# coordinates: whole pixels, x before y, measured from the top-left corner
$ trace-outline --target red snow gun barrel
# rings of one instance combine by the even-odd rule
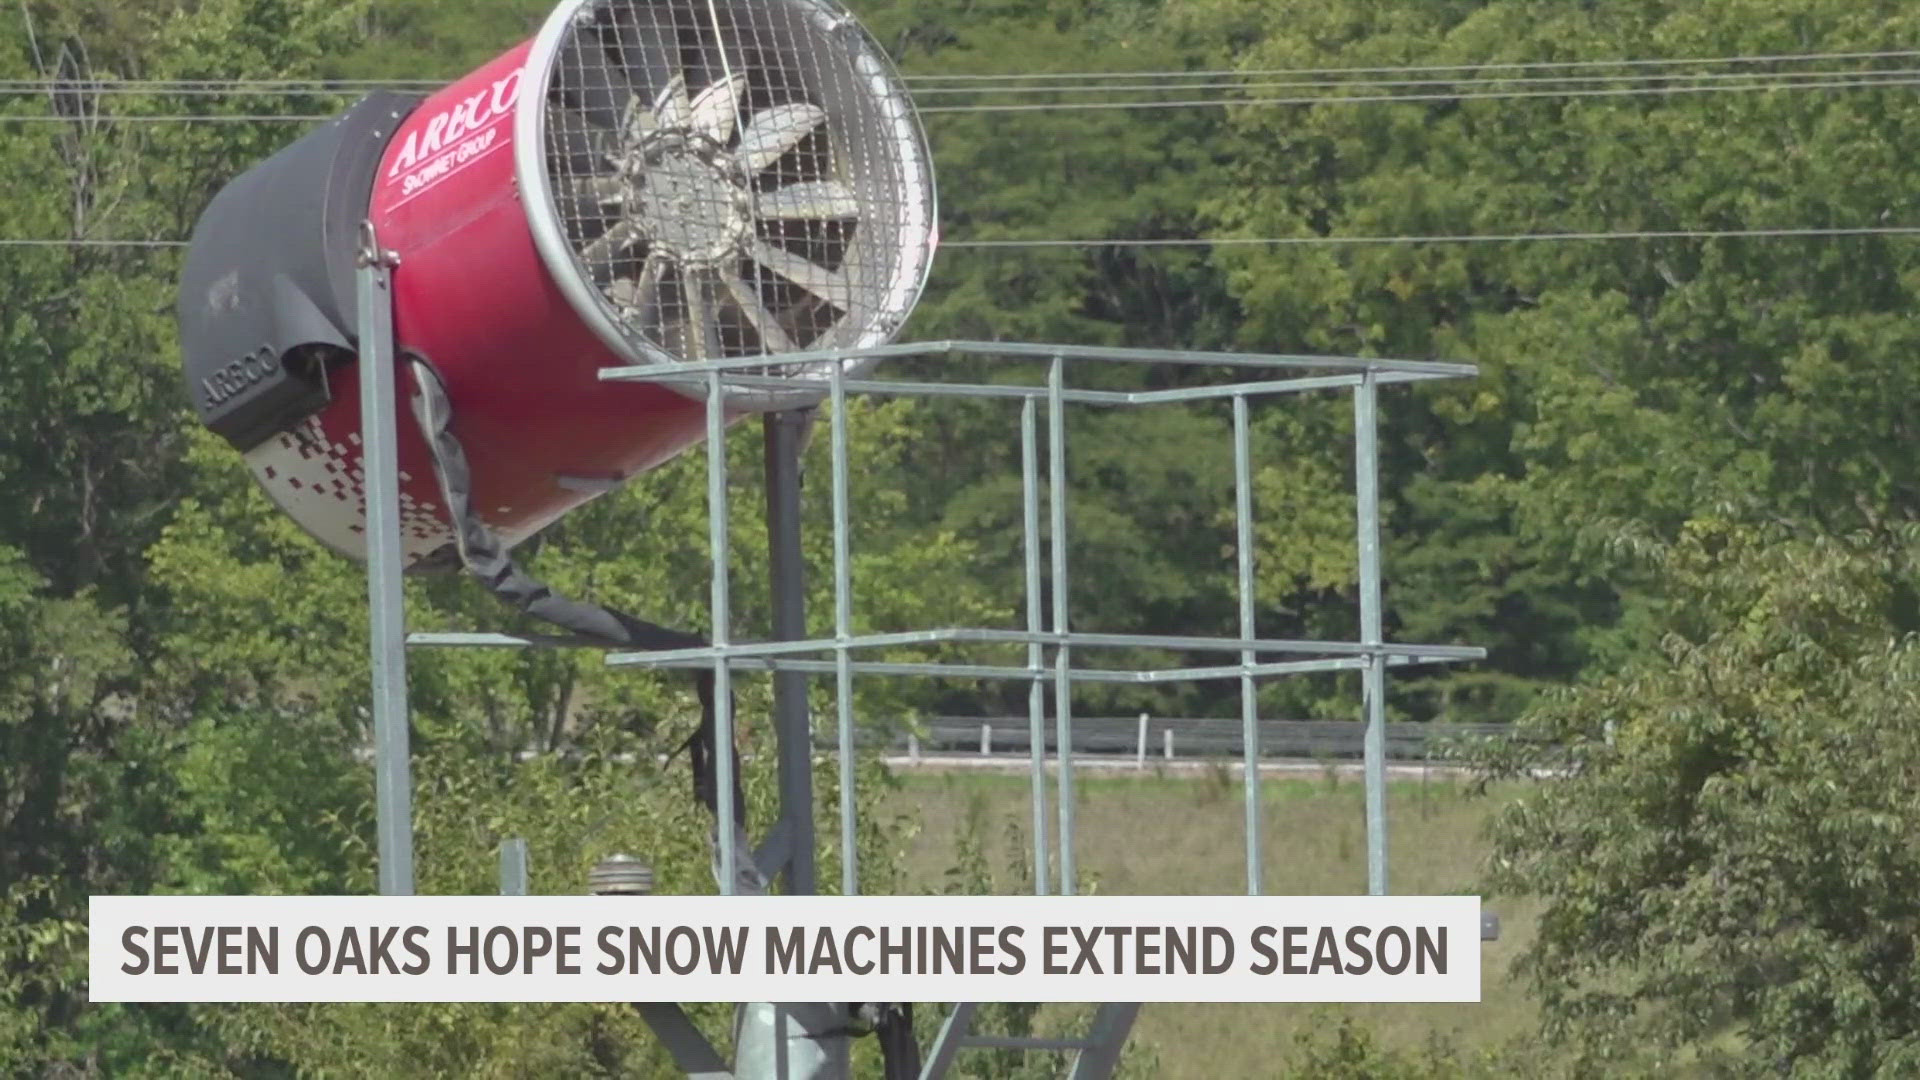
[[[435,373],[470,472],[470,509],[510,548],[583,503],[701,442],[705,432],[704,382],[601,382],[602,368],[870,347],[892,339],[918,300],[937,243],[931,158],[910,100],[886,56],[845,10],[828,0],[565,0],[534,37],[432,95],[373,94],[229,183],[209,204],[193,232],[178,303],[187,386],[203,423],[233,444],[270,497],[325,546],[357,560],[366,557],[355,274],[363,221],[398,259],[391,284],[397,350]],[[403,557],[410,568],[452,557],[454,536],[428,444],[409,409],[399,416]],[[725,387],[729,416],[814,403],[824,394],[828,363],[776,368],[790,388]],[[403,368],[402,394],[420,391],[411,364]]]

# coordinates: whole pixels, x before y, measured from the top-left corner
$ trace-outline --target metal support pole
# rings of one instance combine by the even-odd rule
[[[732,1074],[740,1080],[844,1080],[851,1076],[851,1040],[846,1034],[846,1006],[832,1003],[749,1003],[738,1009],[735,1027],[735,1057]]]
[[[858,857],[856,827],[856,790],[852,675],[847,641],[852,637],[849,538],[850,521],[846,400],[843,365],[835,363],[831,371],[831,400],[832,514],[834,573],[836,654],[836,698],[838,727],[839,781],[842,869],[842,894],[850,897],[859,893]]]
[[[799,412],[768,414],[763,420],[773,641],[798,641],[806,638],[801,512],[800,447],[806,417]],[[810,895],[816,892],[813,810],[812,730],[806,673],[782,670],[773,674],[773,719],[776,732],[780,810],[778,826],[785,842],[785,884],[788,895]],[[777,868],[764,866],[760,870],[770,876]]]
[[[955,1004],[936,1035],[924,1062],[920,1076],[922,1080],[943,1080],[952,1066],[963,1044],[969,1037],[973,1015],[978,1003],[961,1002]]]
[[[503,842],[500,848],[499,859],[500,894],[504,896],[526,896],[529,890],[528,841],[523,838],[513,838]]]
[[[1098,1008],[1090,1029],[1086,1047],[1077,1058],[1068,1080],[1107,1080],[1113,1075],[1141,1007],[1140,1003],[1106,1003]]]
[[[845,1006],[828,1003],[750,1003],[738,1011],[734,1073],[744,1080],[823,1080],[849,1076],[851,1041],[845,1034]],[[805,415],[797,411],[769,415],[763,420],[774,640],[797,641],[806,639],[802,543],[800,456]],[[779,670],[773,677],[780,802],[779,830],[785,843],[786,893],[809,896],[817,891],[813,813],[812,729],[804,673]],[[843,885],[848,896],[857,892],[857,856],[854,840],[850,672],[844,647],[838,650],[838,703],[840,724]],[[844,640],[843,612],[847,609],[844,396],[836,394],[833,402],[836,622]],[[834,370],[836,387],[841,382],[838,364]]]
[[[1034,862],[1034,886],[1036,895],[1048,895],[1050,875],[1046,790],[1045,706],[1042,680],[1044,656],[1043,647],[1036,643],[1028,646],[1028,664],[1033,676],[1029,694],[1030,756]],[[1038,634],[1044,630],[1040,549],[1036,406],[1032,397],[1023,402],[1021,417],[1023,522],[1028,631]]]
[[[1055,356],[1049,370],[1049,440],[1052,537],[1053,632],[1064,636],[1070,632],[1067,532],[1064,397],[1064,358]],[[1058,791],[1060,896],[1073,895],[1075,889],[1074,828],[1073,753],[1071,739],[1071,650],[1064,642],[1055,649],[1055,718],[1059,784]]]
[[[380,248],[372,222],[362,222],[357,274],[357,293],[360,328],[359,375],[367,524],[372,698],[375,750],[378,881],[381,895],[410,895],[415,891],[403,575],[400,528],[397,414],[397,357],[393,338],[391,274],[398,257]]]
[[[678,1004],[670,1003],[643,1002],[632,1004],[635,1010],[656,1034],[673,1058],[676,1065],[690,1080],[734,1080],[735,1075]]]
[[[1355,389],[1356,496],[1359,542],[1361,644],[1378,647],[1383,641],[1378,480],[1377,376],[1369,370]],[[1363,743],[1369,894],[1387,895],[1387,838],[1385,792],[1385,656],[1377,653],[1369,658],[1363,673],[1363,693],[1366,727]]]
[[[711,642],[722,649],[730,643],[729,538],[729,506],[727,488],[726,435],[723,390],[718,371],[708,372],[706,410],[708,454],[708,504],[712,574],[711,587]],[[730,660],[723,654],[714,660],[716,807],[719,887],[723,896],[736,894],[738,884],[735,807],[734,734]]]
[[[1256,639],[1249,417],[1247,396],[1237,394],[1233,400],[1240,635],[1245,640]],[[1240,682],[1243,730],[1246,868],[1249,895],[1261,895],[1263,883],[1261,839],[1262,798],[1261,793],[1259,726],[1255,681],[1251,674],[1242,674]],[[1255,651],[1246,650],[1241,653],[1242,663],[1251,667],[1258,660]]]

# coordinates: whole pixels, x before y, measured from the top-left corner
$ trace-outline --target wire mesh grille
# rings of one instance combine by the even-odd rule
[[[545,108],[545,148],[554,207],[578,268],[629,339],[679,360],[706,360],[880,344],[904,324],[924,280],[933,238],[931,168],[911,103],[877,46],[842,9],[820,0],[595,0],[581,6],[555,55]],[[805,379],[811,372],[786,366],[780,373]]]

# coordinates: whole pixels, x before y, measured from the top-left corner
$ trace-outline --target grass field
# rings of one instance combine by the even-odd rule
[[[1414,1049],[1441,1033],[1463,1048],[1491,1046],[1532,1026],[1528,1000],[1507,977],[1512,959],[1530,936],[1534,912],[1505,905],[1501,940],[1483,946],[1483,1002],[1476,1004],[1333,1006],[1162,1004],[1143,1008],[1134,1040],[1154,1047],[1167,1080],[1278,1076],[1299,1032],[1345,1013],[1363,1021],[1384,1045]],[[1246,892],[1244,806],[1237,770],[1192,774],[1076,774],[1077,865],[1102,893],[1231,895]],[[1353,895],[1367,892],[1362,786],[1356,777],[1266,779],[1264,783],[1264,891],[1271,894]],[[892,810],[909,815],[919,828],[904,869],[915,886],[936,886],[953,863],[954,848],[973,820],[984,842],[999,894],[1028,888],[1014,872],[1018,850],[1028,843],[1031,803],[1025,776],[968,770],[908,772]],[[1389,885],[1394,894],[1450,893],[1470,890],[1486,847],[1480,828],[1501,796],[1469,797],[1456,779],[1391,781],[1389,788]]]

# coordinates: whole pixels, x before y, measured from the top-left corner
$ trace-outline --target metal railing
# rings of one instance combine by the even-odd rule
[[[1028,687],[1034,891],[1072,894],[1076,889],[1074,744],[1101,726],[1073,714],[1073,687],[1082,683],[1163,684],[1217,680],[1239,683],[1248,893],[1262,893],[1262,725],[1255,691],[1262,679],[1313,672],[1359,672],[1369,894],[1386,894],[1386,678],[1390,668],[1483,660],[1483,648],[1394,642],[1384,635],[1377,443],[1381,386],[1474,376],[1470,365],[1378,359],[1153,351],[994,342],[940,342],[821,353],[603,369],[602,380],[681,384],[705,404],[711,595],[709,647],[605,656],[608,667],[712,670],[716,876],[722,894],[763,889],[778,871],[793,891],[811,892],[813,840],[812,727],[804,705],[804,675],[831,676],[833,683],[844,896],[861,892],[856,845],[854,678],[871,675],[1003,680]],[[848,398],[853,395],[1002,399],[1018,403],[1025,628],[941,627],[894,633],[854,633],[849,523]],[[1204,402],[1231,406],[1234,463],[1237,636],[1232,638],[1089,632],[1070,617],[1067,406],[1125,407]],[[833,625],[831,635],[794,641],[797,619],[776,618],[775,642],[733,639],[726,431],[739,416],[726,390],[744,386],[792,387],[792,381],[759,372],[826,361],[830,377],[823,393],[831,447]],[[1251,400],[1315,390],[1352,393],[1359,640],[1309,641],[1261,638],[1256,625]],[[406,647],[549,647],[551,640],[496,634],[406,633],[400,570],[395,343],[392,338],[391,273],[396,260],[366,225],[357,277],[361,311],[362,426],[368,476],[369,592],[380,893],[413,893],[413,835],[406,685]],[[776,711],[782,814],[758,850],[735,817],[733,678],[754,671],[776,673]],[[851,377],[846,362],[887,358],[943,360],[963,355],[1000,364],[1040,361],[1045,384],[935,382]],[[769,535],[774,564],[798,567],[797,450],[777,423],[768,430]],[[1102,364],[1148,364],[1187,371],[1186,383],[1232,371],[1232,382],[1129,393],[1069,385],[1067,370]],[[1073,1074],[1082,1080],[1108,1078],[1139,1006],[1108,1002],[1097,1014]],[[642,1012],[689,1074],[719,1075],[718,1056],[678,1006],[656,1003]],[[900,646],[1024,646],[1025,662],[941,663],[894,659]],[[971,1007],[960,1002],[929,1050],[922,1078],[938,1080],[960,1046],[983,1044],[970,1029]],[[1202,666],[1102,667],[1088,657],[1142,649],[1215,655]],[[526,851],[518,843],[502,851],[502,891],[524,891]],[[776,571],[772,584],[776,610],[802,596],[797,573]],[[1058,813],[1058,830],[1048,843],[1049,794]],[[1046,750],[1049,696],[1055,747]]]
[[[1072,894],[1076,886],[1073,686],[1084,683],[1155,685],[1219,680],[1239,683],[1244,754],[1249,765],[1260,758],[1256,685],[1270,677],[1351,670],[1361,675],[1369,894],[1387,893],[1385,755],[1387,671],[1484,659],[1482,647],[1389,641],[1383,633],[1377,444],[1381,387],[1475,376],[1473,365],[1374,358],[1220,353],[992,342],[930,342],[848,350],[603,369],[600,379],[680,385],[706,403],[711,590],[710,647],[609,654],[604,663],[617,668],[707,668],[714,672],[717,746],[734,745],[735,719],[729,704],[734,677],[751,671],[824,675],[833,679],[838,757],[850,762],[856,745],[852,687],[859,675],[999,680],[1028,685],[1035,892]],[[1004,400],[1018,405],[1026,628],[944,627],[889,633],[855,633],[852,612],[847,401],[854,396]],[[1126,408],[1207,403],[1230,406],[1235,485],[1235,577],[1240,623],[1237,637],[1095,632],[1074,625],[1070,609],[1067,405]],[[821,395],[831,448],[833,633],[809,640],[735,641],[732,637],[728,468],[725,448],[734,388],[792,387],[792,380],[765,372],[825,362],[830,375]],[[1327,389],[1352,394],[1360,640],[1263,639],[1255,626],[1251,401]],[[846,364],[880,359],[949,361],[960,356],[990,363],[1005,382],[934,381],[849,375]],[[1151,364],[1164,372],[1184,369],[1193,385],[1143,392],[1119,392],[1072,385],[1067,369]],[[739,857],[732,797],[738,783],[730,754],[716,754],[719,877],[723,894],[733,892]],[[1025,664],[906,661],[875,657],[902,648],[956,646],[1025,646]],[[1248,892],[1263,889],[1259,768],[1248,768],[1244,794]],[[840,794],[843,895],[860,893],[852,771],[842,769]],[[1116,650],[1151,650],[1218,657],[1197,667],[1184,663],[1120,669],[1087,662]],[[414,646],[519,648],[538,642],[506,634],[415,634],[407,639]],[[1041,746],[1050,725],[1058,754],[1050,765]],[[1021,365],[1036,363],[1045,375],[1023,383]],[[1055,830],[1047,828],[1049,794],[1058,818]],[[794,750],[808,757],[811,739],[801,738]]]
[[[1218,718],[1075,716],[1070,750],[1077,756],[1176,759],[1245,758],[1247,750],[1244,727],[1240,719]],[[856,736],[856,746],[897,756],[936,755],[996,756],[1029,754],[1033,744],[1028,717],[967,717],[945,716],[864,728]],[[1364,751],[1366,726],[1351,720],[1260,720],[1253,750],[1261,760],[1360,761]],[[1513,737],[1514,725],[1503,723],[1435,723],[1395,722],[1386,724],[1383,752],[1389,762],[1420,762],[1438,759],[1458,740],[1505,739]],[[815,748],[830,752],[837,744],[831,733],[816,734]],[[1049,754],[1058,753],[1057,732],[1043,732],[1042,748]]]

